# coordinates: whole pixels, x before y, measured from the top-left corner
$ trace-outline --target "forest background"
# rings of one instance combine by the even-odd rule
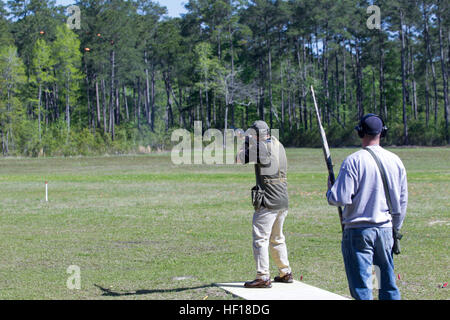
[[[172,130],[183,128],[193,131],[195,121],[202,121],[204,131],[210,128],[224,129],[247,128],[255,119],[264,119],[273,128],[279,129],[281,141],[289,147],[318,147],[321,142],[314,115],[314,107],[309,87],[314,86],[330,144],[334,146],[351,146],[359,144],[353,129],[361,115],[372,112],[382,116],[390,130],[384,144],[389,145],[446,145],[450,144],[448,82],[450,37],[449,28],[449,2],[437,0],[395,0],[389,1],[333,0],[190,0],[185,3],[186,12],[179,17],[169,17],[164,5],[147,0],[92,0],[74,1],[80,13],[52,1],[36,0],[0,0],[0,151],[5,156],[60,156],[133,153],[170,149]],[[379,8],[380,25],[372,8],[374,4]]]

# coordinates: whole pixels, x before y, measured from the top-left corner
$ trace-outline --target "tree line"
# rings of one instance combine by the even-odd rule
[[[360,116],[369,112],[381,114],[390,130],[385,143],[399,145],[446,145],[450,143],[448,85],[450,36],[448,2],[440,0],[385,0],[375,1],[353,0],[189,0],[185,5],[187,12],[180,17],[168,17],[165,6],[149,0],[81,0],[74,3],[80,10],[80,29],[69,29],[67,8],[46,0],[0,0],[0,145],[3,155],[67,155],[134,152],[142,146],[163,149],[171,146],[170,133],[177,128],[193,129],[195,121],[202,121],[203,129],[247,128],[257,118],[280,130],[280,138],[287,146],[319,146],[320,141],[309,87],[313,85],[318,96],[323,121],[332,146],[352,145],[358,143],[353,129]],[[373,4],[380,9],[380,24],[373,28],[372,12],[366,10]]]

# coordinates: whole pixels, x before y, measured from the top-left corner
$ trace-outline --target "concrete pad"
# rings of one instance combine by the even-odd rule
[[[214,285],[218,286],[228,292],[247,300],[349,300],[349,299],[322,289],[294,280],[294,283],[286,284],[288,283],[280,283],[272,282],[272,288],[244,288],[244,282],[222,283],[217,283]]]

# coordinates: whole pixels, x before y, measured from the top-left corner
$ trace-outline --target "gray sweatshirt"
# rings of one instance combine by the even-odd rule
[[[406,214],[408,197],[407,182],[407,177],[405,168],[399,157],[393,153],[388,151],[377,145],[369,147],[379,158],[386,171],[388,187],[390,191],[390,195],[393,209],[392,216],[389,212],[386,200],[382,179],[375,161],[368,151],[362,150],[354,153],[345,159],[342,165],[338,176],[334,185],[327,193],[328,204],[336,206],[344,206],[343,215],[343,222],[346,228],[369,227],[393,227],[400,229]]]

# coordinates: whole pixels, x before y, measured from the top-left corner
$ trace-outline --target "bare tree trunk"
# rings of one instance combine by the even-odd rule
[[[123,85],[123,96],[124,100],[125,110],[127,121],[129,120],[129,114],[128,101],[126,93],[126,87],[127,86]]]
[[[56,120],[60,118],[58,103],[58,86],[56,82],[54,84],[54,88],[53,93],[54,91],[53,100],[54,109]]]
[[[234,95],[234,82],[235,84],[234,78],[235,74],[234,51],[233,37],[233,33],[231,30],[231,24],[229,24],[230,45],[231,65],[231,90],[229,94],[231,112],[232,116],[232,126],[234,126],[235,118],[235,114]]]
[[[149,99],[150,99],[149,95],[147,79],[146,81],[146,85],[145,85],[143,97],[144,97],[144,104],[145,118],[147,123],[149,123],[150,115],[150,110]]]
[[[218,57],[220,61],[222,59],[221,42],[221,29],[219,26],[218,34],[217,34],[218,50]],[[213,31],[214,33],[214,30]]]
[[[297,61],[302,80],[301,91],[301,95],[299,99],[300,105],[300,110],[299,110],[301,121],[306,131],[308,124],[307,126],[306,107],[306,100],[307,102],[306,95],[306,61],[305,40],[303,36],[302,41],[302,51],[303,55],[301,60],[300,49],[300,43],[298,37],[296,40],[296,45]],[[302,67],[302,62],[303,64],[303,70]]]
[[[209,102],[209,98],[208,89],[206,86],[205,94],[206,112],[206,120],[207,128],[209,129],[211,126],[211,108]]]
[[[119,89],[120,85],[118,83],[115,89],[115,93],[116,107],[116,124],[119,125],[120,125],[121,118],[120,109],[120,94]]]
[[[338,50],[336,48],[335,55],[335,99],[336,109],[335,107],[336,112],[337,122],[340,123],[340,106],[341,100],[340,93],[339,64],[338,54]]]
[[[1,129],[2,139],[2,152],[4,156],[8,154],[9,151],[8,150],[7,139],[5,139],[4,129],[5,127],[3,123],[2,124],[2,125],[0,129]]]
[[[185,116],[184,115],[182,107],[183,107],[183,89],[180,83],[180,81],[178,78],[178,86],[179,100],[178,104],[179,112],[179,126],[185,128],[186,128]]]
[[[49,97],[48,88],[47,88],[44,90],[45,94],[45,121],[46,131],[49,121],[49,112],[50,114],[49,105]]]
[[[90,94],[90,87],[88,71],[86,61],[85,63],[85,77],[86,89],[86,93],[88,108],[88,127],[90,128],[92,127],[93,128],[93,132],[95,132],[95,119],[94,121],[95,116],[93,111],[91,107]]]
[[[293,95],[292,100],[292,106],[293,120],[296,125],[297,130],[299,129],[298,125],[298,121],[296,109],[296,99],[295,90],[291,90],[293,91],[292,94]]]
[[[226,134],[226,132],[228,128],[228,121],[229,103],[229,93],[227,89],[225,92],[225,103],[224,120],[224,134]],[[226,147],[226,142],[225,135],[224,136],[224,147]]]
[[[216,105],[216,95],[214,91],[213,93],[213,119],[214,125],[215,127],[217,122]]]
[[[373,68],[372,71],[372,105],[373,113],[376,113],[377,108],[376,101],[376,87],[375,76],[375,72]]]
[[[189,122],[190,128],[193,128],[195,119],[195,108],[190,108],[189,113]],[[188,100],[191,101],[191,97],[190,95]]]
[[[259,58],[260,76],[260,83],[259,102],[259,115],[261,120],[265,121],[265,96],[264,77],[265,77],[264,72],[264,68],[262,60],[262,59],[261,55]]]
[[[379,77],[380,75],[379,82],[379,90],[380,108],[379,106],[380,111],[380,115],[387,123],[388,114],[387,116],[387,111],[386,100],[384,90],[384,59],[385,55],[384,46],[383,35],[381,31],[379,34],[379,51],[380,55],[379,72]]]
[[[224,133],[225,133],[228,127],[228,111],[229,107],[227,103],[225,103],[224,121]]]
[[[450,144],[449,121],[449,109],[448,86],[448,71],[446,67],[445,56],[443,46],[443,35],[441,19],[441,1],[438,1],[438,8],[437,13],[439,32],[439,38],[440,56],[442,73],[443,83],[444,108],[445,128],[445,135],[447,144]]]
[[[115,75],[115,52],[113,49],[110,54],[111,74],[111,78],[110,99],[110,129],[111,137],[112,141],[114,141],[115,135],[115,122],[114,101],[114,97],[115,89],[114,91]]]
[[[146,97],[145,103],[146,109],[147,123],[151,125],[152,120],[151,122],[150,105],[150,94],[149,75],[148,64],[147,55],[147,51],[144,51],[145,70],[146,78],[146,93],[145,97]]]
[[[170,72],[166,70],[164,77],[166,90],[167,98],[167,102],[165,119],[166,125],[165,130],[168,131],[169,129],[173,124],[172,100],[171,93],[172,90],[170,78]]]
[[[346,117],[347,99],[347,85],[346,68],[347,70],[346,63],[346,52],[345,41],[343,41],[343,123],[345,127],[346,121]]]
[[[42,90],[42,86],[40,82],[39,84],[38,101],[38,129],[39,141],[41,141],[41,102]]]
[[[317,71],[316,76],[318,78],[320,78],[320,74],[319,76],[320,70],[320,65],[321,61],[319,52],[318,40],[318,36],[317,25],[315,25],[315,40],[317,56],[316,63],[317,63],[317,67],[315,69],[316,73]]]
[[[306,90],[307,70],[306,51],[306,45],[304,36],[302,40],[303,44],[303,82],[302,90],[304,105],[304,110],[303,108],[304,114],[304,126],[305,130],[308,130],[308,126],[307,107],[307,94]]]
[[[291,69],[289,59],[287,61],[287,71],[288,69],[287,76],[287,85],[288,91],[287,89],[288,101],[288,111],[289,127],[290,132],[292,129],[293,114],[292,105],[291,93],[292,91],[290,87],[291,87],[291,73],[288,71]]]
[[[302,103],[302,92],[299,91],[298,94],[298,115],[297,130],[299,130],[301,125],[303,124],[303,120]]]
[[[358,42],[355,47],[356,53],[356,78],[357,86],[356,97],[358,109],[358,117],[361,118],[364,114],[365,110],[364,109],[363,100],[362,79],[361,55],[360,48],[358,48]]]
[[[272,60],[271,49],[270,38],[268,41],[268,60],[269,66],[268,64],[269,72],[269,92],[270,112],[270,118],[269,116],[270,122],[270,128],[274,127],[273,126],[273,116],[274,110],[273,106],[272,87]]]
[[[410,49],[411,53],[410,55],[411,61],[411,67],[412,87],[412,91],[413,95],[412,100],[412,110],[414,117],[415,121],[416,120],[418,119],[418,115],[417,96],[417,89],[415,77],[415,68],[414,63],[413,50],[411,45]]]
[[[152,132],[154,132],[155,116],[155,97],[156,93],[155,88],[155,68],[153,63],[152,61],[152,65],[151,84],[151,128]]]
[[[312,68],[311,72],[310,73],[310,74],[314,74],[315,73],[314,68],[314,56],[312,48],[313,48],[313,42],[311,34],[308,40],[309,40],[309,48],[311,48],[310,61],[309,61]]]
[[[406,102],[407,108],[410,104],[411,106],[411,111],[413,107],[412,104],[411,94],[410,91],[410,86],[412,89],[410,73],[411,75],[410,52],[410,47],[409,43],[410,35],[410,28],[409,26],[405,26],[405,70],[406,92]]]
[[[283,70],[281,66],[280,68],[280,80],[281,98],[281,129],[283,129],[284,124],[285,108],[284,104],[285,104],[284,100],[284,96],[283,79]]]
[[[434,92],[434,120],[435,126],[437,125],[438,107],[438,103],[437,84],[435,66],[434,67],[432,48],[431,48],[429,32],[428,18],[429,20],[427,9],[425,3],[423,3],[424,9],[424,21],[425,25],[424,32],[425,43],[427,51],[427,56],[431,67],[433,84]]]
[[[429,100],[430,95],[429,82],[429,68],[427,63],[425,63],[426,67],[425,74],[425,103],[426,111],[425,109],[426,124],[427,128],[429,125],[430,105]]]
[[[138,130],[140,130],[141,111],[141,93],[140,78],[138,78],[137,83],[137,95],[138,93],[137,102],[137,120]]]
[[[401,48],[401,62],[402,84],[402,95],[403,117],[403,122],[404,128],[403,132],[404,136],[404,144],[407,145],[408,143],[408,129],[407,125],[406,102],[406,81],[405,58],[405,37],[403,28],[404,24],[404,15],[402,10],[400,10],[400,26]]]
[[[100,127],[101,119],[100,111],[99,90],[98,85],[98,81],[97,79],[95,83],[96,93],[96,99],[97,117],[97,126]]]
[[[326,34],[323,40],[323,55],[322,53],[323,61],[323,84],[325,92],[325,101],[324,106],[325,110],[323,111],[324,115],[324,117],[326,120],[327,125],[330,126],[331,122],[330,115],[330,104],[329,102],[330,98],[329,91],[328,70],[329,65],[328,56],[328,34]]]
[[[133,84],[133,107],[134,105],[133,112],[134,120],[136,123],[137,119],[137,104],[136,87],[136,81],[134,81]]]
[[[105,135],[108,131],[107,120],[107,109],[106,94],[106,90],[105,81],[106,80],[102,79],[101,84],[102,84],[103,104],[103,117],[104,133]]]
[[[69,79],[67,76],[66,83],[66,118],[68,134],[70,131],[70,108],[69,97],[70,87],[69,83]]]
[[[200,103],[198,107],[197,108],[197,121],[203,120],[203,95],[202,88],[200,88],[199,91],[199,95]]]
[[[291,94],[291,90],[289,90],[288,93],[288,107],[289,125],[289,130],[292,131],[292,127],[293,113],[292,107]]]

